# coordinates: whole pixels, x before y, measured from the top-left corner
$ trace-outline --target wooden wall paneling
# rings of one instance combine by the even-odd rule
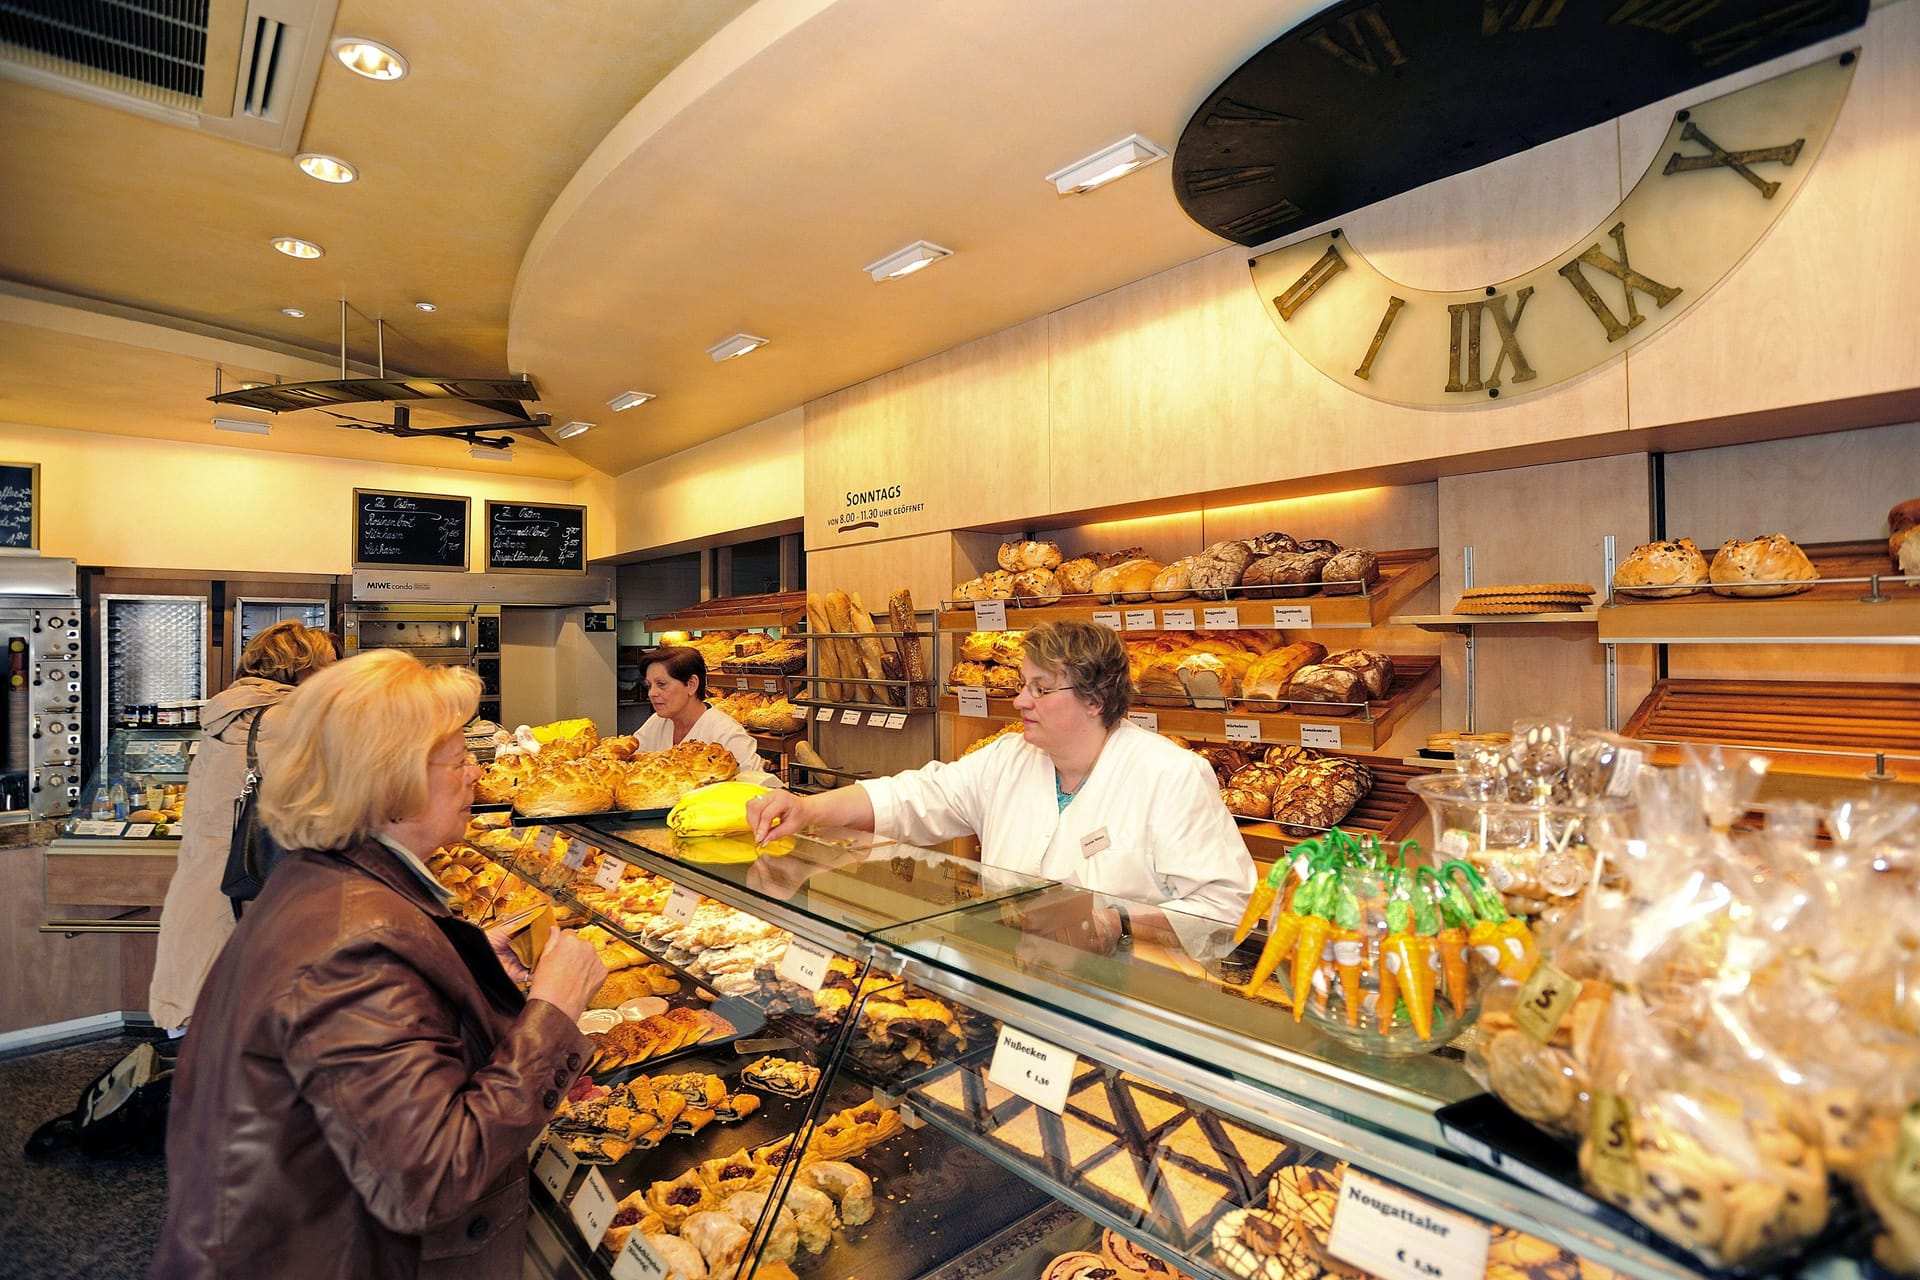
[[[1668,648],[1669,676],[1679,679],[1757,679],[1904,682],[1920,681],[1920,645],[1871,645],[1821,644],[1813,645],[1733,644],[1725,645],[1673,645]],[[1765,601],[1755,601],[1756,607],[1764,607]]]
[[[1222,539],[1245,538],[1270,531],[1285,531],[1298,538],[1326,538],[1345,545],[1379,550],[1438,546],[1438,495],[1435,483],[1417,485],[1377,487],[1288,500],[1208,508],[1203,513],[1202,541],[1208,544]]]
[[[1820,436],[1670,454],[1665,459],[1667,523],[1669,537],[1690,536],[1709,558],[1722,541],[1781,532],[1801,543],[1853,541],[1886,537],[1888,509],[1920,495],[1920,424],[1911,423]]]
[[[0,971],[8,976],[0,985],[0,1033],[123,1009],[146,1007],[146,987],[140,987],[134,1004],[126,1004],[121,948],[126,939],[113,935],[89,934],[66,937],[37,930],[48,917],[80,917],[104,912],[72,906],[47,904],[41,891],[45,845],[0,850]]]
[[[1152,559],[1165,563],[1201,550],[1207,543],[1203,530],[1203,514],[1197,510],[1169,515],[1087,523],[1043,531],[1042,536],[1059,544],[1068,558],[1096,551],[1113,552],[1134,547],[1143,547]]]
[[[860,593],[869,610],[884,613],[890,592],[904,587],[912,593],[917,610],[933,610],[951,590],[954,554],[951,534],[941,533],[809,550],[807,565],[808,591],[821,594],[835,589]]]
[[[952,564],[949,581],[942,594],[941,600],[951,598],[951,587],[998,568],[997,549],[1012,534],[960,531],[952,535]]]
[[[1845,104],[1811,177],[1773,229],[1691,315],[1631,353],[1631,424],[1637,428],[1914,387],[1920,380],[1920,349],[1912,321],[1912,298],[1920,282],[1920,243],[1907,231],[1920,198],[1920,166],[1911,162],[1920,141],[1920,97],[1910,89],[1920,61],[1920,5],[1891,3],[1871,10],[1865,30],[1829,43],[1836,48],[1864,48]],[[1621,119],[1629,155],[1644,164],[1678,100],[1648,106]],[[1796,66],[1809,60],[1804,52],[1789,61]]]
[[[804,414],[806,544],[810,551],[1026,517],[1048,509],[1047,320],[1041,317],[808,403]],[[827,522],[866,503],[849,504],[847,495],[896,486],[901,493],[875,506],[918,505],[921,509],[883,518],[879,529],[840,533]]]

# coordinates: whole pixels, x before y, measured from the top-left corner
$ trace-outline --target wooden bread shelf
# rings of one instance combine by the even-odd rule
[[[1668,679],[1658,682],[1621,730],[1625,735],[1653,743],[1655,764],[1679,764],[1683,742],[1715,743],[1765,752],[1776,771],[1830,777],[1862,778],[1883,771],[1886,779],[1920,783],[1920,684]]]
[[[794,627],[805,621],[805,592],[788,592],[768,595],[724,597],[706,601],[663,616],[646,619],[643,626],[650,632],[678,630],[693,632],[722,629],[741,630]]]
[[[1440,663],[1433,655],[1392,655],[1396,671],[1385,700],[1369,703],[1364,714],[1342,715],[1247,710],[1235,705],[1226,710],[1202,710],[1187,706],[1157,706],[1135,701],[1134,712],[1154,717],[1156,731],[1226,741],[1228,720],[1256,722],[1259,742],[1272,745],[1299,744],[1345,751],[1375,751],[1389,739],[1398,723],[1440,687]],[[1011,698],[988,698],[988,720],[1018,720]],[[947,715],[959,715],[958,697],[950,693],[941,696],[938,708]],[[1337,740],[1312,741],[1314,734],[1330,730],[1337,731]],[[1303,727],[1313,731],[1303,741]]]
[[[1274,588],[1237,588],[1226,593],[1227,599],[1203,599],[1193,594],[1177,601],[1104,602],[1089,596],[1063,597],[1060,603],[1022,607],[1015,599],[1006,601],[1007,630],[1021,630],[1053,620],[1103,621],[1098,615],[1152,613],[1153,625],[1123,626],[1126,631],[1201,630],[1206,609],[1236,608],[1239,618],[1231,624],[1210,629],[1269,629],[1366,628],[1381,625],[1438,574],[1439,556],[1435,547],[1377,552],[1381,576],[1366,594],[1339,595],[1276,596]],[[943,631],[974,631],[976,619],[972,605],[952,602],[938,614],[937,627]],[[1306,608],[1309,620],[1275,626],[1273,608]],[[1167,609],[1193,613],[1193,627],[1167,627],[1163,614]]]
[[[1387,620],[1394,625],[1407,625],[1430,631],[1459,632],[1467,629],[1494,626],[1565,625],[1594,625],[1597,621],[1598,611],[1592,608],[1578,611],[1512,615],[1467,615],[1461,614],[1397,615]]]
[[[1374,776],[1372,789],[1337,826],[1349,832],[1373,834],[1384,844],[1396,844],[1417,830],[1425,815],[1425,804],[1406,786],[1410,778],[1439,771],[1392,757],[1339,752],[1367,766]],[[1285,835],[1276,822],[1239,818],[1240,831],[1251,855],[1262,866],[1283,857],[1306,837]]]
[[[1708,592],[1656,600],[1633,600],[1622,596],[1598,609],[1599,640],[1603,643],[1835,643],[1920,644],[1920,587],[1897,582],[1881,584],[1879,597],[1869,601],[1873,576],[1893,576],[1885,542],[1880,540],[1803,546],[1822,578],[1806,591],[1792,596],[1755,598],[1722,597]]]

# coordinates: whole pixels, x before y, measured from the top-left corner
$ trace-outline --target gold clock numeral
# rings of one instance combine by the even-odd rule
[[[1278,228],[1302,215],[1303,210],[1289,199],[1284,199],[1221,223],[1218,228],[1231,239],[1246,238],[1255,242],[1269,238]]]
[[[1774,9],[1689,41],[1689,50],[1700,58],[1703,66],[1711,67],[1738,57],[1762,43],[1777,45],[1782,38],[1799,29],[1846,16],[1851,11],[1847,0],[1793,0]]]
[[[1709,15],[1722,4],[1724,0],[1626,0],[1606,19],[1609,25],[1625,24],[1656,30],[1668,35],[1679,35],[1687,26]]]
[[[1623,220],[1608,230],[1619,252],[1618,261],[1605,255],[1597,242],[1577,257],[1562,265],[1558,271],[1576,290],[1605,330],[1609,344],[1622,339],[1645,319],[1637,308],[1636,291],[1647,293],[1661,309],[1683,293],[1681,288],[1668,286],[1630,268],[1625,237],[1625,225]],[[1628,315],[1628,321],[1623,325],[1582,273],[1582,265],[1592,267],[1621,281]]]
[[[1499,388],[1502,367],[1510,362],[1513,368],[1513,382],[1534,380],[1539,375],[1528,364],[1515,333],[1534,289],[1528,285],[1512,296],[1516,306],[1511,316],[1505,309],[1505,299],[1499,295],[1468,303],[1450,304],[1451,336],[1449,351],[1449,378],[1445,388],[1448,393]],[[1500,345],[1489,376],[1483,381],[1480,374],[1482,342],[1481,321],[1483,314],[1492,317]]]
[[[1377,3],[1340,18],[1337,24],[1347,34],[1344,42],[1331,34],[1326,26],[1316,28],[1306,36],[1307,42],[1336,58],[1349,67],[1368,75],[1378,75],[1382,69],[1380,58],[1385,57],[1387,66],[1401,66],[1408,60],[1381,14]]]
[[[1405,304],[1405,299],[1390,295],[1388,304],[1362,362],[1354,371],[1354,376],[1363,380],[1370,380],[1372,366],[1392,325],[1400,310]]]
[[[1205,118],[1204,125],[1209,128],[1275,128],[1301,125],[1304,121],[1299,117],[1251,105],[1232,99],[1225,99]]]
[[[1192,194],[1205,194],[1272,181],[1278,173],[1278,167],[1273,165],[1258,165],[1215,169],[1198,169],[1190,171],[1186,178],[1188,191]]]
[[[1536,30],[1553,27],[1565,5],[1566,0],[1482,0],[1482,35],[1489,38],[1510,31]]]
[[[1330,278],[1347,269],[1347,264],[1335,245],[1330,244],[1324,253],[1286,290],[1274,298],[1274,305],[1283,321],[1288,321]]]
[[[1776,162],[1790,166],[1795,163],[1805,140],[1801,138],[1788,144],[1729,153],[1689,121],[1683,127],[1681,137],[1683,141],[1701,143],[1710,153],[1704,156],[1686,156],[1676,152],[1671,154],[1662,172],[1663,176],[1723,167],[1731,168],[1759,191],[1763,198],[1771,199],[1779,189],[1780,183],[1763,180],[1747,166],[1755,163]]]

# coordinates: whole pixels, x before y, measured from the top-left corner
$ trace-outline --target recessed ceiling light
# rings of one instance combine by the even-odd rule
[[[921,239],[862,268],[878,283],[912,274],[951,254],[951,250]]]
[[[424,301],[418,301],[413,304],[416,310],[427,313],[433,313],[438,311],[438,306],[432,302]]]
[[[1085,193],[1168,156],[1167,150],[1136,133],[1114,144],[1048,175],[1046,180],[1055,186],[1061,196]]]
[[[720,362],[749,353],[767,344],[769,339],[744,333],[737,333],[726,338],[707,349],[708,353],[715,362]]]
[[[357,180],[357,171],[353,166],[338,158],[318,153],[303,153],[295,156],[295,162],[302,171],[314,178],[332,184],[346,184]]]
[[[407,74],[408,65],[404,57],[388,46],[368,39],[356,37],[343,37],[334,40],[330,47],[335,57],[350,70],[364,77],[379,81],[398,80]]]
[[[301,238],[284,236],[274,238],[272,242],[274,249],[288,256],[299,259],[316,259],[324,255],[324,249],[316,243]]]
[[[260,389],[267,384],[256,381],[242,381],[237,384],[237,390],[247,390]]]
[[[498,447],[477,443],[470,446],[470,456],[478,460],[497,461],[511,461],[513,457],[512,446]]]
[[[595,424],[587,421],[570,421],[554,429],[555,438],[561,440],[571,439],[583,434],[592,429]]]
[[[295,307],[286,307],[281,309],[282,314],[295,319],[301,319],[305,318],[307,313],[302,309]]]
[[[272,423],[262,420],[240,419],[215,416],[211,419],[212,425],[218,430],[267,436],[270,432]]]
[[[627,410],[638,406],[656,397],[654,393],[649,393],[631,390],[620,393],[606,402],[610,408],[617,412]]]

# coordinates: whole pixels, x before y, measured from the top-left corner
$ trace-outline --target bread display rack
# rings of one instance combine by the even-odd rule
[[[805,592],[783,592],[760,595],[720,597],[678,610],[670,614],[647,619],[644,625],[648,631],[657,634],[668,631],[697,632],[716,629],[745,630],[787,629],[799,626],[806,618]]]
[[[1920,644],[1920,583],[1890,574],[1885,540],[1807,545],[1803,549],[1821,575],[1806,590],[1787,596],[1747,599],[1722,596],[1707,591],[1661,599],[1637,600],[1612,594],[1597,611],[1598,633],[1602,644],[1763,643]]]
[[[1873,762],[1865,774],[1871,780],[1920,783],[1920,684],[1671,679],[1659,681],[1624,726],[1626,735],[1654,744],[1654,763],[1668,765],[1680,763],[1682,742],[1712,743],[1757,750],[1770,756],[1776,769],[1820,776],[1860,778],[1867,758]]]
[[[1397,757],[1347,753],[1342,754],[1366,766],[1372,775],[1372,786],[1350,812],[1335,825],[1348,832],[1373,834],[1384,844],[1397,844],[1418,830],[1426,814],[1422,803],[1407,786],[1409,778],[1438,771],[1422,767]],[[1284,857],[1307,836],[1290,835],[1273,819],[1235,817],[1242,837],[1252,857],[1263,865]]]

